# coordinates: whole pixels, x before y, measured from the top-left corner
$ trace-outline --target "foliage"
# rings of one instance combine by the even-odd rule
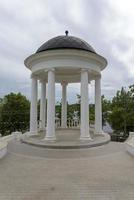
[[[55,110],[56,114],[59,119],[61,118],[61,103],[60,105],[56,105]]]
[[[90,123],[94,123],[95,119],[95,105],[94,104],[90,104],[89,107],[89,119]]]
[[[74,111],[78,111],[78,116],[80,119],[80,104],[78,103],[74,104],[68,104],[67,109],[67,117],[68,119],[72,119],[73,117]]]
[[[131,85],[127,91],[122,86],[121,90],[117,91],[117,92],[114,98],[110,101],[105,98],[103,94],[102,99],[102,120],[104,126],[106,122],[109,122],[113,129],[117,132],[124,132],[125,136],[130,131],[134,131],[134,85]],[[17,94],[11,93],[2,98],[0,98],[0,133],[5,135],[9,129],[9,133],[17,130],[24,131],[29,128],[29,122],[30,102],[26,99],[27,98],[20,93]],[[68,104],[67,102],[67,116],[68,120],[73,118],[74,111],[78,111],[78,116],[80,119],[80,110],[81,96],[77,94],[77,103],[73,104]],[[90,103],[89,108],[89,120],[92,124],[95,120],[95,105]],[[56,106],[56,116],[61,119],[61,103],[57,105]],[[39,118],[39,113],[40,99],[38,102],[38,120]]]
[[[102,102],[102,125],[104,126],[106,122],[107,122],[109,118],[109,114],[111,111],[111,101],[106,99],[104,95],[103,94],[101,98]]]
[[[112,127],[115,131],[124,132],[124,135],[128,134],[128,133],[134,126],[134,91],[134,86],[130,86],[128,91],[126,91],[122,86],[121,90],[117,91],[116,95],[112,100],[111,108],[111,112],[109,116],[109,121]]]
[[[9,133],[17,130],[17,131],[21,130],[20,131],[26,130],[28,128],[29,118],[30,103],[29,102],[26,98],[26,97],[21,94],[22,93],[14,94],[16,93],[11,93],[7,95],[6,95],[1,102],[0,107],[1,111],[0,120],[0,130],[2,135],[8,134],[6,133],[9,129]]]

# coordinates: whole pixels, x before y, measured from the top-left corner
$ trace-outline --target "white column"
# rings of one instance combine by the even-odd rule
[[[30,113],[30,133],[33,134],[37,134],[38,132],[37,116],[37,94],[38,88],[37,88],[38,86],[36,77],[32,76],[31,79],[31,98]]]
[[[102,134],[102,112],[101,97],[101,76],[97,76],[99,77],[96,77],[95,82],[95,133],[98,134]]]
[[[45,130],[45,126],[46,116],[46,82],[43,80],[41,80],[41,91],[40,106],[40,130]]]
[[[67,83],[65,82],[63,82],[61,83],[62,87],[62,103],[61,118],[61,126],[62,128],[66,128],[67,126]]]
[[[47,126],[46,135],[45,139],[48,140],[54,140],[56,139],[55,134],[55,71],[56,70],[52,69],[48,71],[48,92],[47,107]]]
[[[82,69],[81,72],[81,126],[80,135],[80,139],[84,140],[91,139],[89,132],[89,106],[88,97],[89,99],[88,94],[88,71],[84,69]]]

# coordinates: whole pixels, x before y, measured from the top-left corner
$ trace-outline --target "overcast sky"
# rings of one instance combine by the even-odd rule
[[[30,72],[23,64],[26,57],[35,52],[40,45],[49,39],[58,35],[63,35],[66,29],[69,30],[69,34],[79,37],[87,41],[96,51],[98,53],[104,56],[108,61],[108,66],[102,73],[102,93],[108,98],[114,96],[117,90],[124,86],[126,87],[134,83],[134,10],[133,12],[134,4],[134,0],[52,0],[0,0],[0,98],[11,92],[21,92],[29,98],[30,96]],[[69,85],[68,92],[68,100],[73,103],[76,99],[76,93],[79,93],[79,84]],[[61,87],[56,85],[56,101],[61,100]],[[93,101],[94,91],[94,83],[91,83],[90,90],[90,101]]]

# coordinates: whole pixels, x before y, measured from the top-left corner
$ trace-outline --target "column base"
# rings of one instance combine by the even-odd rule
[[[83,141],[87,141],[88,140],[92,141],[93,139],[89,136],[80,136],[80,140]]]
[[[31,131],[24,133],[28,136],[34,136],[38,135],[38,132]]]
[[[45,131],[47,129],[45,128],[40,128],[39,131]]]
[[[56,137],[54,136],[44,136],[46,137],[42,140],[49,141],[56,141]]]

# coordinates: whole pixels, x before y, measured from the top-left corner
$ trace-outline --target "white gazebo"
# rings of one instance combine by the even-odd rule
[[[38,80],[40,81],[41,87],[40,112],[40,130],[46,130],[45,140],[56,140],[55,121],[55,83],[61,83],[62,89],[62,105],[61,128],[67,128],[67,87],[69,83],[81,83],[81,108],[80,131],[80,140],[90,140],[91,138],[89,127],[89,100],[88,87],[91,81],[95,79],[95,134],[103,134],[102,129],[102,118],[101,95],[101,71],[106,67],[107,63],[106,59],[95,52],[95,51],[88,43],[83,40],[73,36],[69,36],[66,30],[66,35],[55,37],[46,42],[33,54],[25,59],[25,66],[31,70],[31,98],[30,121],[30,134],[37,134],[38,132],[37,112],[38,86]],[[46,108],[46,84],[48,84],[47,89],[47,111]]]

